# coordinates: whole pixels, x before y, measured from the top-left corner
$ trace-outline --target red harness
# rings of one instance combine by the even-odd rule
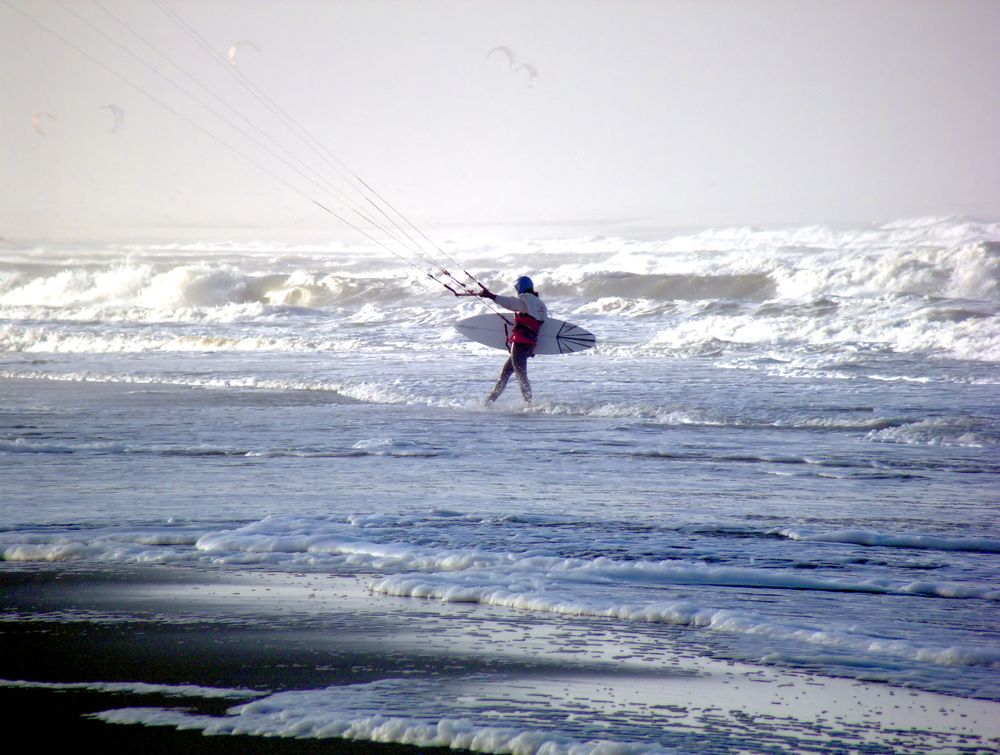
[[[514,317],[514,326],[508,338],[508,344],[513,344],[518,343],[533,346],[537,345],[538,334],[543,322],[523,313],[516,313]]]

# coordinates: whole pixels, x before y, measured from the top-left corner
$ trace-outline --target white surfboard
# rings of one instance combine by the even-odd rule
[[[596,343],[596,337],[588,331],[576,325],[554,318],[547,318],[543,323],[539,332],[536,354],[561,354],[579,351],[594,347]],[[507,349],[507,340],[514,324],[513,314],[485,313],[459,320],[454,327],[463,335],[471,340],[494,348]]]

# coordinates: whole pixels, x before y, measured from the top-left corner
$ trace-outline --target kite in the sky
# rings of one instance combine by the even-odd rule
[[[518,71],[524,70],[527,74],[529,79],[528,84],[529,88],[533,88],[537,84],[538,78],[538,72],[536,67],[531,64],[525,63],[518,66],[513,70]]]
[[[252,41],[237,41],[230,46],[227,53],[227,57],[230,64],[235,66],[239,49],[243,47],[250,47],[259,53],[260,51],[258,47]]]
[[[45,135],[42,126],[43,122],[43,118],[55,119],[55,116],[50,113],[44,112],[36,112],[32,119],[32,124],[36,132],[40,135]]]
[[[496,53],[498,53],[505,56],[508,61],[510,67],[513,69],[515,62],[515,57],[512,50],[508,47],[504,46],[500,46],[492,49],[487,55],[487,59]]]
[[[113,104],[99,106],[99,109],[105,109],[109,110],[113,118],[113,123],[111,129],[111,133],[117,133],[121,128],[124,122],[125,114],[122,108]]]
[[[513,52],[509,47],[504,46],[500,46],[494,48],[487,53],[487,58],[495,54],[503,55],[508,62],[510,68],[514,73],[524,71],[528,77],[528,87],[531,88],[535,86],[538,80],[538,71],[536,67],[529,63],[518,64],[515,56]]]

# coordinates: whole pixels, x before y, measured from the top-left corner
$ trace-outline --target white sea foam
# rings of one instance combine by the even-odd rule
[[[931,535],[881,533],[863,530],[841,530],[828,532],[804,530],[796,528],[780,528],[772,531],[773,533],[793,540],[849,544],[877,547],[919,549],[965,552],[1000,553],[1000,540],[979,537],[965,538],[946,537]]]
[[[477,725],[468,720],[445,718],[434,720],[396,716],[354,716],[323,703],[321,693],[311,692],[300,701],[287,698],[288,694],[260,704],[241,706],[225,718],[193,715],[182,711],[159,708],[123,708],[99,713],[95,717],[108,723],[171,726],[181,729],[200,729],[207,735],[246,735],[320,739],[333,738],[360,741],[468,750],[484,753],[521,753],[537,755],[638,755],[677,752],[654,745],[595,740],[582,741],[537,730]]]
[[[580,600],[547,593],[529,592],[524,588],[505,589],[492,585],[456,584],[448,580],[439,580],[427,575],[390,577],[374,585],[374,591],[387,595],[436,599],[444,602],[475,603],[524,611],[534,611],[564,615],[601,617],[633,622],[658,623],[707,629],[722,632],[766,637],[776,641],[797,641],[833,648],[861,655],[890,655],[936,664],[1000,669],[1000,652],[981,648],[935,647],[900,638],[894,639],[868,635],[862,630],[826,625],[789,624],[746,611],[717,610],[687,600],[636,605],[617,605],[604,600]],[[926,585],[939,598],[945,593],[940,585]],[[1000,591],[974,596],[1000,600]],[[911,585],[914,593],[920,594],[918,585]]]
[[[24,378],[73,382],[86,382],[146,385],[184,386],[208,388],[277,390],[290,391],[322,391],[341,394],[346,397],[388,403],[403,403],[415,399],[414,395],[387,387],[367,383],[349,384],[319,381],[307,381],[259,378],[254,376],[242,377],[170,377],[134,375],[122,373],[96,374],[88,372],[53,374],[36,371],[2,370],[0,378]]]
[[[0,687],[7,688],[62,690],[82,690],[98,692],[134,694],[139,695],[157,695],[175,697],[192,697],[214,699],[244,699],[264,696],[270,693],[260,691],[243,689],[211,687],[192,685],[166,685],[137,682],[49,682],[0,679]]]
[[[269,351],[307,353],[335,353],[356,350],[361,343],[358,338],[310,337],[278,334],[266,335],[244,332],[232,332],[176,333],[164,328],[150,329],[143,332],[105,328],[98,332],[81,332],[63,328],[7,325],[0,328],[0,349],[11,352],[80,354],[103,354],[161,352],[195,352],[200,353],[221,351],[240,352]]]
[[[955,418],[929,418],[912,423],[889,427],[873,429],[867,437],[871,440],[877,442],[929,445],[982,447],[1000,444],[1000,438],[982,431],[969,419]]]
[[[552,240],[527,244],[493,242],[463,251],[463,258],[491,285],[499,287],[506,272],[495,265],[499,255],[515,266],[524,258],[545,269],[539,282],[553,310],[588,321],[596,316],[610,321],[599,339],[606,354],[668,353],[686,356],[765,348],[804,358],[816,350],[877,349],[1000,362],[1000,247],[995,224],[933,219],[853,232],[814,228],[773,231],[723,229],[642,242],[619,238]],[[0,318],[9,321],[0,332],[0,348],[10,351],[84,353],[214,350],[320,350],[363,341],[372,325],[394,330],[407,324],[425,329],[408,334],[404,342],[429,340],[427,329],[442,330],[475,304],[442,296],[436,283],[403,264],[353,250],[346,265],[344,252],[328,246],[263,245],[255,250],[223,244],[132,248],[87,250],[64,260],[64,267],[35,260],[0,264]],[[177,332],[177,328],[193,323],[212,324],[213,333]],[[140,323],[157,326],[157,332],[132,332],[128,326]]]
[[[576,586],[617,584],[731,586],[765,589],[782,589],[969,598],[1000,601],[1000,590],[991,586],[924,581],[913,582],[878,579],[835,578],[793,571],[666,561],[567,558],[540,551],[499,551],[470,547],[436,548],[398,541],[380,542],[357,534],[386,528],[393,533],[406,526],[420,530],[435,527],[434,522],[461,519],[459,514],[412,517],[352,516],[345,522],[276,515],[232,529],[179,534],[173,529],[60,534],[13,532],[0,534],[0,544],[7,559],[78,557],[81,553],[101,560],[145,558],[150,545],[160,546],[160,557],[186,560],[204,554],[219,562],[231,557],[245,558],[249,554],[259,554],[263,562],[295,561],[306,555],[312,563],[352,564],[405,573],[387,579],[432,579],[438,587],[451,579],[457,595],[470,583],[476,591],[485,583],[506,584],[508,579],[553,580]],[[1000,541],[983,538],[948,538],[929,535],[885,534],[863,531],[811,532],[783,527],[767,533],[794,540],[901,548],[1000,553]],[[361,447],[396,448],[400,444],[391,440],[362,441]],[[405,443],[403,453],[412,453],[412,444]],[[193,546],[193,553],[185,547],[170,549],[162,546]]]

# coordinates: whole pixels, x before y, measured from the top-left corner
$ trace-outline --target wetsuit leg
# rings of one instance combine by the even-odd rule
[[[514,344],[513,347],[511,357],[509,361],[518,380],[524,400],[529,403],[532,401],[532,392],[527,371],[527,361],[534,347],[524,344]]]
[[[511,375],[514,371],[513,360],[513,354],[505,363],[502,369],[496,384],[486,401],[487,404],[493,403],[502,393],[506,387]]]

